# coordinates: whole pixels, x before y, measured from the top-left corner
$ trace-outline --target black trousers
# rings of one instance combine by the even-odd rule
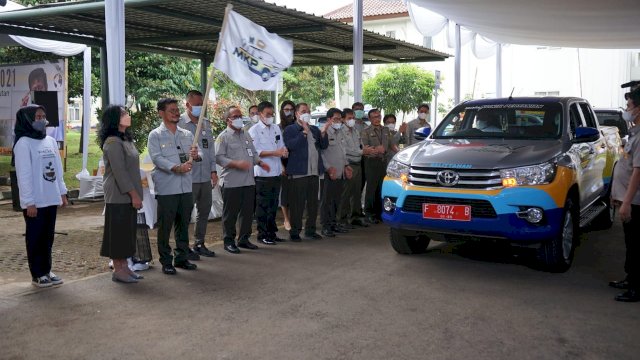
[[[321,180],[321,191],[320,214],[320,221],[323,229],[329,229],[332,227],[337,225],[337,216],[345,180],[339,179],[332,180],[325,174],[325,179]]]
[[[48,275],[52,267],[52,259],[51,255],[54,238],[55,227],[57,212],[57,206],[37,208],[37,216],[32,218],[26,215],[26,210],[22,210],[26,225],[26,235],[25,240],[29,267],[32,277],[35,278]]]
[[[309,235],[316,232],[316,224],[318,209],[318,200],[319,180],[319,176],[305,176],[305,177],[290,179],[289,184],[289,200],[290,222],[291,226],[290,235],[299,235],[302,229],[302,220],[303,214],[306,208],[307,216],[305,227],[305,234]]]
[[[280,188],[281,188],[281,176],[276,176],[274,177],[255,177],[256,187],[256,215],[258,235],[258,239],[262,239],[264,238],[271,239],[275,238],[278,230],[276,223],[276,216],[278,208]]]
[[[630,287],[640,291],[640,236],[637,234],[640,234],[640,205],[635,205],[631,204],[631,219],[628,223],[623,223],[623,227],[625,239],[626,249],[625,270],[627,274],[627,279],[630,283]]]
[[[253,216],[256,193],[256,187],[252,184],[251,186],[235,187],[230,188],[223,186],[221,190],[223,201],[223,212],[222,216],[223,230],[223,240],[225,245],[230,245],[235,244],[236,233],[236,226],[239,222],[240,227],[238,237],[238,243],[247,243],[251,234],[251,227]]]
[[[156,195],[158,207],[158,226],[157,241],[160,263],[163,265],[171,265],[173,260],[176,263],[184,263],[187,259],[189,239],[188,228],[194,203],[192,193],[182,193],[184,194],[164,195]],[[174,256],[172,256],[169,241],[172,226],[174,229],[174,236],[176,247],[174,250]]]
[[[387,163],[384,159],[372,158],[365,158],[364,163],[366,163],[366,172],[365,174],[366,178],[365,203],[365,214],[368,216],[380,217],[382,212],[381,189],[383,180],[385,176]]]

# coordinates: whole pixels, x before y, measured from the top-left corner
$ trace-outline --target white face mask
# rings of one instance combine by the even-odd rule
[[[306,113],[301,115],[300,116],[300,120],[301,120],[308,124],[310,122],[311,116],[311,115]]]
[[[624,111],[622,114],[623,121],[624,120],[628,122],[632,122],[634,120],[634,116],[632,115],[632,111]]]
[[[334,123],[331,125],[333,129],[338,130],[342,127],[342,123]]]
[[[286,117],[293,115],[293,112],[292,111],[288,111],[284,110],[283,112],[285,116],[288,116]]]
[[[253,115],[252,117],[251,115],[251,120],[253,123],[257,123],[259,120],[260,119],[259,115]]]
[[[390,123],[388,124],[385,125],[390,129],[388,130],[394,131],[395,129],[395,123]]]
[[[263,120],[265,121],[263,121],[265,125],[269,125],[273,124],[274,118],[272,117],[268,117]]]
[[[233,127],[238,130],[243,128],[243,119],[241,118],[236,118],[238,119],[233,119],[232,124],[231,123],[232,127]]]
[[[355,125],[355,119],[350,119],[348,120],[347,120],[346,124],[349,128],[353,128]]]
[[[422,120],[426,119],[427,117],[427,113],[421,112],[418,114],[418,118]]]

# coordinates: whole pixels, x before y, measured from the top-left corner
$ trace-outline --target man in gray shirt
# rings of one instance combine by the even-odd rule
[[[430,109],[428,104],[424,103],[418,107],[418,117],[415,119],[409,122],[405,132],[402,132],[402,126],[401,131],[406,140],[406,146],[410,146],[418,142],[420,142],[414,138],[414,132],[418,129],[422,127],[430,127],[429,120],[429,113]]]
[[[231,106],[225,112],[224,117],[228,127],[216,138],[216,163],[221,167],[220,174],[220,182],[223,201],[223,213],[222,217],[224,249],[229,252],[235,254],[241,253],[238,247],[249,249],[257,249],[258,247],[249,241],[255,201],[255,183],[253,166],[257,165],[268,173],[270,169],[269,165],[261,160],[254,146],[251,137],[243,131],[242,111],[237,107]],[[240,220],[240,229],[236,246],[236,224]]]
[[[367,223],[363,221],[361,198],[362,190],[361,185],[363,176],[362,173],[362,162],[363,146],[361,140],[360,132],[356,128],[356,121],[354,117],[354,111],[346,107],[343,111],[343,119],[344,125],[341,130],[343,134],[342,140],[349,165],[352,170],[352,178],[345,181],[338,213],[338,221],[344,228],[349,228],[353,225],[368,227]]]
[[[214,252],[206,248],[205,241],[208,217],[211,210],[212,202],[212,186],[215,186],[218,180],[215,161],[215,152],[211,127],[208,119],[204,117],[198,141],[198,145],[202,152],[202,161],[194,162],[192,170],[192,191],[197,211],[195,230],[195,239],[193,247],[190,251],[188,257],[189,260],[200,260],[200,255],[208,257],[216,256]],[[181,115],[179,125],[180,127],[189,131],[195,136],[202,107],[203,101],[203,96],[201,92],[196,90],[190,90],[186,96],[186,112]]]
[[[170,275],[176,275],[176,266],[188,270],[195,270],[198,266],[188,261],[189,242],[188,227],[194,202],[192,194],[192,178],[191,173],[193,162],[202,160],[197,147],[192,147],[194,137],[190,132],[178,127],[180,115],[176,99],[168,98],[158,100],[157,109],[162,120],[162,124],[150,133],[148,139],[148,152],[155,166],[152,172],[158,206],[158,250],[163,273]],[[169,239],[172,226],[175,227],[174,232],[176,247],[174,251],[175,259],[171,254]]]

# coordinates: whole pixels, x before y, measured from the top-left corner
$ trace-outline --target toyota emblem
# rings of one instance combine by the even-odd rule
[[[454,186],[459,183],[459,174],[456,172],[452,170],[442,170],[444,171],[439,171],[436,175],[436,180],[440,185],[449,187]]]

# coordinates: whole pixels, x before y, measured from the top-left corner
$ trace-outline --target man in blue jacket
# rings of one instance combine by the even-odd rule
[[[305,103],[299,103],[296,107],[296,122],[286,127],[283,134],[284,142],[289,152],[289,156],[286,167],[286,173],[290,180],[289,185],[289,201],[291,229],[290,234],[290,240],[296,242],[301,241],[300,234],[302,227],[302,216],[306,206],[307,216],[305,227],[305,237],[311,239],[319,239],[323,238],[316,231],[316,223],[318,208],[319,175],[324,173],[325,169],[319,151],[328,147],[328,141],[326,137],[322,137],[319,129],[314,126],[309,126],[310,116],[309,106]]]

